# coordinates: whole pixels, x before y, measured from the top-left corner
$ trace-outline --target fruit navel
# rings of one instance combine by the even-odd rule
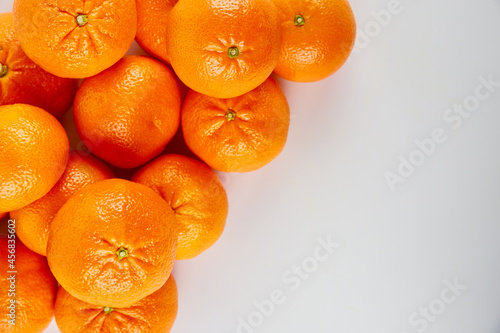
[[[228,57],[234,59],[232,58],[236,58],[239,54],[239,49],[236,47],[230,47],[228,50]]]
[[[112,312],[113,310],[114,312],[114,308],[110,307],[104,307],[103,310],[105,314],[108,314]]]
[[[118,257],[118,260],[121,260],[129,256],[128,250],[122,247],[120,247],[120,248],[116,253]]]
[[[81,14],[76,17],[76,20],[79,26],[82,27],[86,25],[88,21],[88,19],[87,15]]]
[[[0,64],[0,78],[2,78],[7,75],[8,71],[8,67],[6,65]]]
[[[228,109],[226,114],[225,116],[229,122],[230,121],[231,121],[235,119],[236,117],[236,112],[230,109]]]
[[[304,25],[305,21],[304,17],[300,14],[295,16],[294,23],[296,26],[300,26]]]

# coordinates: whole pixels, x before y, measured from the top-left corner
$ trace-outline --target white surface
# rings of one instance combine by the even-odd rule
[[[283,83],[293,114],[288,145],[280,157],[262,170],[248,174],[222,176],[231,202],[227,228],[221,240],[210,250],[194,260],[177,263],[174,272],[179,288],[181,309],[172,333],[237,333],[238,317],[247,318],[255,309],[253,302],[266,300],[274,289],[284,291],[285,301],[252,332],[262,333],[288,332],[397,333],[407,332],[452,333],[496,333],[500,331],[500,158],[500,87],[456,130],[442,118],[447,109],[473,95],[481,75],[500,82],[500,0],[469,1],[465,0],[400,0],[402,11],[378,32],[372,30],[369,44],[358,41],[358,52],[352,55],[350,63],[329,79],[313,84]],[[414,141],[429,138],[434,128],[442,128],[447,138],[393,193],[383,177],[386,171],[397,172],[399,155],[407,157],[416,149]],[[313,255],[318,237],[328,237],[341,245],[294,292],[282,277],[289,268]],[[448,300],[452,295],[445,290],[445,279],[452,283],[456,279],[468,287],[423,329],[422,316],[418,325],[411,325],[408,318],[422,307],[439,306],[441,295]],[[351,0],[360,32],[376,27],[371,12],[384,9],[393,1],[379,0],[369,1]],[[12,0],[1,0],[0,9],[9,12]],[[53,323],[46,332],[58,332]]]

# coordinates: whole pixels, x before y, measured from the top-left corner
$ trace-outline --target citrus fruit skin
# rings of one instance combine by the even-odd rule
[[[79,333],[96,332],[119,333],[123,332],[146,333],[166,333],[170,332],[176,318],[178,309],[178,296],[176,284],[172,274],[167,282],[157,291],[141,300],[129,307],[119,308],[106,308],[90,304],[82,301],[70,295],[67,291],[60,287],[58,291],[55,306],[55,318],[58,326],[62,333]]]
[[[135,0],[108,1],[104,0],[87,1],[75,0],[60,1],[50,0],[15,0],[13,7],[14,22],[21,46],[31,60],[47,71],[60,77],[73,78],[83,78],[93,76],[111,66],[124,56],[134,40],[137,29],[137,17]]]
[[[113,165],[122,168],[132,168],[142,165],[160,154],[175,134],[179,126],[180,120],[181,96],[179,87],[173,73],[162,63],[154,59],[143,56],[127,56],[122,59],[114,66],[96,76],[84,80],[76,96],[74,103],[74,116],[76,128],[80,137],[92,153]]]
[[[168,15],[178,0],[137,0],[137,10],[138,24],[136,40],[141,47],[148,53],[166,63],[170,63],[166,43],[167,43],[166,38],[168,26]]]
[[[1,13],[0,19],[0,105],[16,104],[20,103],[32,105],[42,108],[59,119],[71,106],[78,87],[78,81],[73,79],[59,78],[47,72],[42,69],[29,59],[21,48],[18,41],[13,22],[13,18],[11,13]]]
[[[187,145],[195,154],[211,167],[217,170],[227,172],[249,172],[260,168],[267,164],[280,154],[286,143],[290,120],[289,104],[276,81],[270,77],[262,85],[248,93],[232,99],[218,99],[190,91],[185,100],[182,111],[182,130]]]
[[[0,262],[0,288],[2,292],[0,295],[0,332],[7,333],[42,333],[52,320],[54,312],[54,304],[57,288],[57,282],[50,271],[46,258],[35,253],[28,249],[20,240],[13,237],[14,233],[8,236],[4,235],[0,236],[0,256],[2,259]],[[8,315],[10,312],[9,306],[11,301],[14,297],[11,293],[15,293],[15,325],[10,324]],[[11,263],[7,259],[12,255],[16,256],[13,261],[14,269],[10,267]],[[13,289],[10,281],[15,281],[15,286]],[[7,280],[12,277],[14,275],[14,280]],[[8,273],[14,271],[17,273]],[[15,243],[11,241],[15,239]]]
[[[197,256],[212,246],[220,237],[224,231],[228,210],[228,201],[225,189],[212,169],[203,163],[182,155],[173,154],[161,156],[144,166],[135,173],[131,180],[149,187],[162,196],[174,211],[178,225],[179,232],[178,237],[177,260],[191,259]]]
[[[70,155],[69,161],[63,174],[56,184],[45,196],[34,202],[20,209],[10,213],[12,219],[16,219],[16,233],[26,246],[35,252],[46,257],[46,250],[50,226],[52,221],[59,210],[64,204],[76,191],[85,186],[106,179],[113,178],[113,173],[105,163],[95,157],[82,155],[78,152],[72,151]]]
[[[69,141],[62,125],[49,113],[37,107],[21,104],[0,106],[0,212],[9,212],[27,205],[37,200],[50,191],[64,171],[69,155]]]
[[[219,98],[232,98],[246,93],[255,88],[266,80],[278,63],[282,34],[276,8],[270,0],[228,0],[224,1],[214,0],[184,0],[177,3],[171,11],[168,17],[169,27],[167,31],[167,51],[170,57],[171,64],[180,79],[190,88],[200,93]]]
[[[278,9],[283,33],[283,40],[279,62],[274,71],[277,75],[289,80],[299,82],[311,82],[321,80],[331,75],[339,69],[348,58],[354,46],[356,34],[356,25],[354,15],[347,0],[273,0]]]
[[[128,307],[159,289],[170,276],[175,258],[177,243],[177,226],[174,215],[167,203],[151,189],[143,185],[120,179],[110,179],[86,186],[75,193],[58,212],[51,225],[47,249],[47,257],[52,272],[64,289],[73,296],[83,301],[100,306],[119,307]]]

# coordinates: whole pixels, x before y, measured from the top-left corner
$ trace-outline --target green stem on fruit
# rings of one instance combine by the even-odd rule
[[[7,75],[8,71],[9,70],[7,66],[0,63],[0,78],[2,78]]]
[[[300,26],[304,25],[305,21],[304,17],[300,14],[295,16],[294,23],[296,26]]]
[[[110,307],[104,307],[103,310],[105,314],[108,314],[112,312],[113,310],[114,312],[114,308]]]
[[[225,116],[229,122],[230,121],[231,121],[235,119],[236,117],[236,112],[230,109],[228,109],[226,114]]]
[[[228,53],[228,57],[232,59],[238,57],[239,53],[239,51],[238,47],[230,47],[228,50],[227,55]]]
[[[81,14],[79,14],[76,18],[76,20],[79,26],[81,27],[85,26],[88,22],[88,18],[87,15]]]
[[[121,260],[129,256],[128,250],[126,248],[120,247],[120,248],[117,252],[116,250],[117,257],[118,255],[118,260]]]

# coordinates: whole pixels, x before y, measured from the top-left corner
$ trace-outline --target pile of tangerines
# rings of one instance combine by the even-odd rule
[[[228,212],[228,198],[215,172],[249,172],[265,166],[281,152],[287,140],[290,118],[288,102],[271,73],[292,81],[309,82],[324,79],[342,67],[353,47],[356,28],[352,11],[347,0],[36,0],[15,0],[12,12],[0,15],[0,218],[9,219],[0,239],[1,332],[43,332],[54,316],[61,332],[170,332],[177,314],[177,288],[171,273],[175,261],[194,258],[212,246],[223,233]],[[178,132],[193,156],[168,153],[167,145]],[[61,125],[60,119],[71,108],[77,135]],[[151,56],[125,56],[134,40]]]

